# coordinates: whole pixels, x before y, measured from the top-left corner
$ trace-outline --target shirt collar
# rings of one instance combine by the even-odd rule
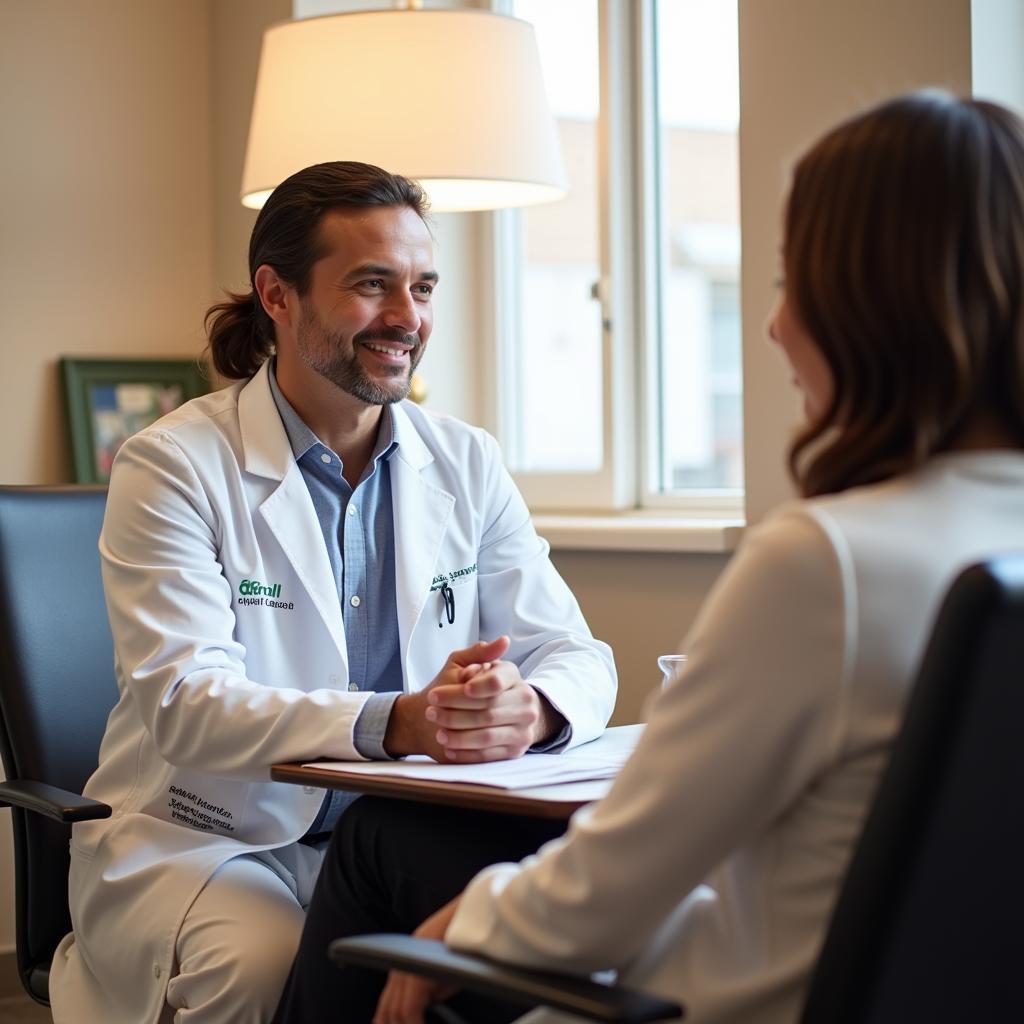
[[[269,361],[268,376],[271,393],[285,429],[296,461],[300,460],[312,448],[319,446],[327,451],[331,451],[302,419],[282,393],[276,379],[276,356]],[[399,446],[395,431],[394,410],[390,405],[385,405],[376,441],[370,461],[374,465],[381,459],[388,459]]]

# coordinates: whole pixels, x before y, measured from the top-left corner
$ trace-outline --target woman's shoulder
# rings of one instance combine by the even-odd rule
[[[856,487],[839,493],[785,503],[772,512],[760,526],[750,531],[746,542],[772,552],[772,558],[798,564],[822,560],[823,554],[845,574],[887,577],[925,565],[962,560],[987,542],[998,545],[1008,534],[1021,536],[1017,523],[1024,522],[1024,454],[1009,452],[952,453],[932,458],[917,471],[874,484]]]

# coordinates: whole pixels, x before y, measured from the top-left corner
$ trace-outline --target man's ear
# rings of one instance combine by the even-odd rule
[[[279,327],[291,327],[293,314],[295,309],[295,291],[281,279],[275,269],[264,263],[257,270],[254,276],[255,290],[265,311]]]

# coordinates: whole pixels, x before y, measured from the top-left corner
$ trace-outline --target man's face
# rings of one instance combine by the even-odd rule
[[[432,293],[437,281],[430,235],[422,219],[410,208],[404,206],[328,212],[320,225],[320,239],[328,253],[313,266],[309,291],[301,300],[301,315],[295,331],[298,356],[306,365],[345,392],[368,405],[380,405],[402,400],[408,395],[411,375],[423,355],[432,325]]]

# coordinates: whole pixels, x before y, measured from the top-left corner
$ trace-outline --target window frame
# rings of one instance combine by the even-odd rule
[[[657,78],[654,0],[624,4],[611,0],[597,0],[599,25],[600,109],[598,120],[599,278],[595,288],[601,305],[602,415],[602,467],[592,472],[512,471],[515,481],[532,511],[570,513],[588,512],[675,515],[681,519],[742,520],[744,492],[700,490],[658,493],[659,427],[658,354],[661,320],[659,192],[661,177],[658,143]],[[517,465],[520,449],[510,397],[520,394],[516,353],[520,326],[520,276],[514,269],[522,257],[517,211],[496,211],[484,216],[485,280],[491,281],[492,293],[486,316],[491,340],[483,362],[491,383],[489,427],[499,439],[509,464]],[[492,10],[513,15],[512,0],[490,0]]]

